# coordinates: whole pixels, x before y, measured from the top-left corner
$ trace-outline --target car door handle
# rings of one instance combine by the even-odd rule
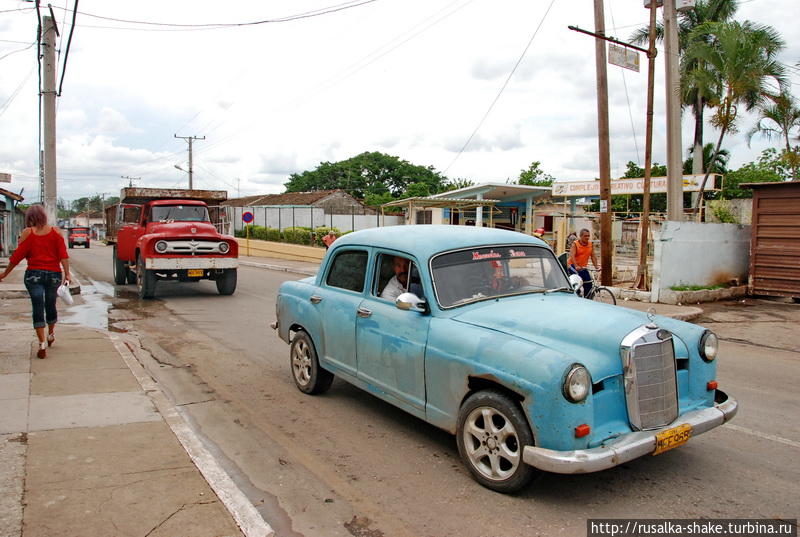
[[[312,295],[310,298],[311,303],[316,304],[320,303],[323,299],[323,297],[316,295]]]
[[[372,311],[362,307],[357,308],[357,314],[359,317],[366,318],[371,316],[372,315]]]

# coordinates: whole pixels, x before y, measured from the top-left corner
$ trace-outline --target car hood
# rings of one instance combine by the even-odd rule
[[[589,370],[594,381],[621,374],[622,368],[619,349],[622,339],[634,329],[649,322],[646,314],[621,307],[589,301],[567,293],[558,292],[549,294],[537,294],[508,297],[479,303],[469,306],[452,318],[456,321],[493,330],[526,340],[564,354],[566,359],[584,364]]]
[[[153,222],[149,224],[147,229],[149,234],[162,234],[174,237],[185,236],[193,238],[215,239],[219,239],[219,236],[214,225],[208,222],[197,222],[171,221],[169,222]]]

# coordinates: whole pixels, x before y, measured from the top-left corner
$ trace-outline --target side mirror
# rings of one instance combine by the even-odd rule
[[[428,313],[428,305],[425,299],[421,298],[414,294],[409,292],[400,294],[395,301],[395,304],[398,309],[405,310],[409,310],[424,313]]]
[[[569,281],[571,286],[576,293],[579,290],[583,283],[582,279],[579,275],[575,274],[571,274],[569,277]]]

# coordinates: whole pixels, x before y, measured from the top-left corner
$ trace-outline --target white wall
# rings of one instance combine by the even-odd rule
[[[746,282],[749,268],[750,236],[751,229],[748,225],[686,222],[665,222],[660,232],[655,235],[654,259],[652,281],[652,301],[657,302],[661,291],[677,285],[690,285],[709,286],[737,279],[741,282]]]
[[[331,226],[343,231],[353,231],[383,226],[398,225],[403,223],[403,218],[396,216],[386,216],[385,219],[379,215],[363,215],[355,214],[333,215],[325,214],[324,209],[305,206],[303,207],[232,207],[231,218],[235,230],[243,229],[242,213],[249,210],[254,216],[253,224],[276,229],[285,229],[289,227],[310,227]]]

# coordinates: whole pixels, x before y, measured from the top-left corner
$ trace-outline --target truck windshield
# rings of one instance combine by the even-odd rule
[[[155,222],[176,221],[209,222],[210,220],[208,213],[207,207],[196,205],[176,205],[172,206],[153,206],[150,220]]]
[[[568,281],[560,264],[550,250],[542,247],[523,245],[501,245],[492,247],[478,247],[439,255],[431,261],[432,276],[437,299],[441,307],[448,308],[472,302],[504,296],[560,290],[571,291]]]

